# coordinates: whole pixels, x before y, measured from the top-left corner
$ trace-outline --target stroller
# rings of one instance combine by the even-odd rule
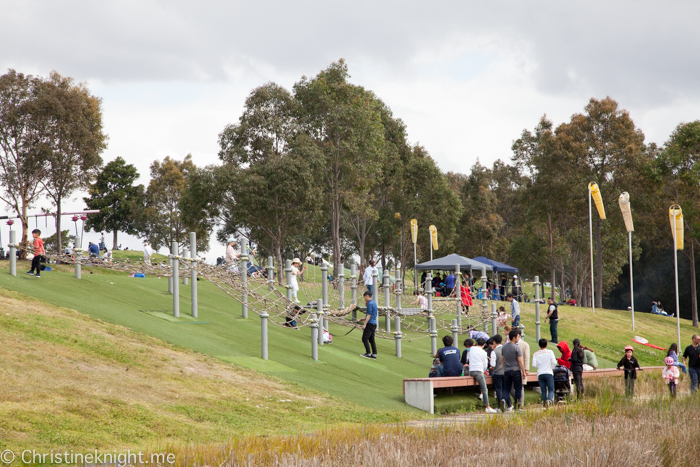
[[[557,403],[566,401],[567,397],[572,393],[571,374],[569,369],[561,365],[557,365],[553,371],[555,391],[555,400]]]

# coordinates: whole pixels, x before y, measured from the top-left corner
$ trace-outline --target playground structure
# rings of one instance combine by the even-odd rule
[[[357,264],[351,264],[350,277],[345,277],[345,271],[338,271],[333,280],[329,280],[329,264],[321,264],[321,283],[300,282],[299,298],[305,300],[298,305],[292,300],[291,261],[285,261],[283,286],[279,284],[281,278],[276,277],[273,258],[269,257],[265,268],[250,261],[247,240],[241,239],[241,260],[235,265],[212,266],[196,260],[196,252],[183,249],[174,241],[167,261],[150,263],[141,261],[105,261],[99,258],[87,256],[80,248],[75,248],[71,254],[60,252],[46,252],[49,262],[75,266],[75,279],[81,279],[82,266],[90,266],[122,271],[127,273],[168,278],[168,289],[173,297],[173,318],[180,318],[180,281],[192,287],[191,317],[197,318],[197,277],[207,280],[241,304],[242,318],[247,318],[250,310],[261,318],[261,358],[268,359],[267,332],[268,325],[287,327],[293,318],[297,327],[311,329],[312,358],[318,361],[318,346],[324,345],[323,332],[330,331],[330,325],[342,326],[349,332],[359,325],[358,310],[362,320],[365,307],[362,295],[366,289],[358,274]],[[430,352],[436,354],[438,346],[438,331],[445,331],[458,341],[460,336],[474,329],[493,334],[498,331],[495,301],[490,307],[486,294],[481,294],[484,299],[467,310],[463,308],[461,299],[450,297],[434,297],[431,280],[426,280],[427,309],[418,308],[411,303],[415,298],[413,286],[404,287],[398,270],[394,270],[394,282],[390,281],[390,272],[385,270],[381,281],[377,272],[373,275],[374,294],[379,310],[379,324],[376,337],[395,341],[396,356],[401,357],[401,340],[430,339]],[[461,273],[457,265],[455,272],[455,296],[460,297]],[[15,257],[11,255],[10,273],[16,275]],[[196,246],[196,233],[190,233],[189,245]],[[482,270],[481,280],[486,284],[486,270]],[[10,238],[11,248],[15,238]]]

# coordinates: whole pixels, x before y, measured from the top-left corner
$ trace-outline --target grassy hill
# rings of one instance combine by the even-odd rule
[[[245,434],[295,433],[317,429],[332,423],[390,421],[401,420],[397,414],[379,410],[371,412],[339,398],[320,393],[185,349],[121,326],[114,325],[68,309],[57,307],[21,294],[0,289],[0,332],[2,364],[0,371],[0,449],[104,449],[151,446],[155,445],[223,442],[234,436]]]
[[[199,320],[189,320],[189,287],[181,287],[181,320],[171,321],[172,297],[167,291],[167,280],[155,278],[137,279],[116,271],[85,267],[82,280],[75,280],[70,266],[61,266],[38,279],[22,274],[17,278],[7,274],[7,262],[0,262],[0,288],[25,295],[2,294],[17,300],[27,296],[82,313],[61,310],[74,321],[58,322],[52,314],[22,320],[22,305],[14,304],[16,310],[2,319],[21,320],[26,331],[45,328],[34,325],[39,322],[57,330],[25,333],[23,348],[32,348],[32,342],[57,341],[51,334],[61,330],[64,334],[60,341],[66,347],[46,354],[69,355],[78,351],[92,353],[97,341],[91,322],[119,329],[120,334],[142,342],[127,362],[117,353],[109,365],[88,363],[93,372],[78,378],[76,373],[68,380],[75,384],[75,393],[95,394],[86,388],[108,389],[98,380],[102,368],[107,368],[105,375],[121,375],[121,366],[149,366],[153,379],[159,376],[170,384],[183,367],[171,366],[172,371],[156,366],[161,350],[151,355],[150,348],[163,348],[166,354],[177,351],[226,371],[248,375],[250,380],[262,382],[259,387],[253,384],[250,394],[269,394],[268,384],[276,384],[299,397],[308,396],[323,403],[317,418],[308,418],[303,409],[276,416],[274,423],[260,422],[260,415],[251,409],[263,400],[234,397],[209,380],[204,383],[192,380],[159,401],[166,407],[143,415],[138,411],[123,412],[119,418],[133,420],[145,417],[154,424],[173,409],[166,402],[182,391],[198,403],[173,415],[215,425],[236,425],[236,429],[220,427],[203,432],[211,439],[221,439],[237,430],[253,432],[268,431],[279,432],[304,430],[324,423],[385,421],[424,417],[423,413],[404,405],[401,387],[403,378],[426,376],[431,362],[429,338],[420,334],[408,333],[403,343],[403,359],[394,358],[394,339],[378,339],[379,359],[373,362],[358,357],[363,350],[358,330],[346,335],[349,328],[330,323],[335,343],[319,348],[319,362],[310,359],[310,333],[308,328],[298,331],[270,325],[269,361],[260,360],[260,320],[251,310],[249,319],[242,319],[240,305],[212,283],[199,281]],[[675,319],[636,313],[636,332],[631,330],[630,315],[627,311],[598,310],[594,316],[588,308],[561,307],[560,338],[570,341],[576,337],[595,350],[603,367],[615,365],[635,334],[644,337],[652,343],[665,347],[675,340]],[[666,353],[633,343],[643,365],[659,365]],[[527,340],[534,350],[534,304],[522,304],[522,311]],[[21,354],[4,345],[3,359],[14,358],[15,374],[34,360],[21,360]],[[99,445],[120,443],[131,435],[103,434]],[[220,400],[212,395],[198,399],[194,393],[199,384],[222,394]],[[696,330],[687,320],[682,320],[681,329],[685,345]],[[108,400],[94,399],[94,411],[101,415],[112,403]],[[230,418],[218,415],[226,405],[223,399],[236,401],[229,409],[240,417]],[[184,437],[184,431],[172,434],[155,429],[145,439],[161,436]],[[11,430],[30,434],[45,422],[39,422]],[[51,391],[28,393],[25,406],[16,414],[31,410],[27,402]],[[4,393],[11,393],[28,384],[28,379],[19,386],[6,386]],[[38,435],[48,445],[58,438],[54,435]],[[157,392],[157,384],[143,388],[142,394]],[[38,380],[53,380],[53,374],[37,375]],[[455,403],[454,398],[439,398],[438,403]],[[118,377],[104,376],[118,387]],[[71,423],[66,423],[55,432],[65,432]],[[548,327],[543,324],[542,335],[549,338]],[[132,403],[129,407],[147,403],[149,399]],[[65,413],[72,413],[69,405],[63,405]],[[21,273],[27,266],[23,263],[17,266]],[[122,343],[118,348],[127,349],[131,346]],[[12,381],[6,378],[3,384],[11,385]],[[79,432],[92,429],[89,424]],[[53,361],[50,366],[63,367]],[[12,325],[4,329],[16,330]]]

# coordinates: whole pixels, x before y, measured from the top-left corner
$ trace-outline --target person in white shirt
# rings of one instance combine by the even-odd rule
[[[483,348],[486,342],[483,338],[479,338],[476,342],[477,345],[471,347],[469,353],[469,375],[475,379],[479,384],[482,395],[482,400],[486,406],[484,410],[488,413],[496,413],[496,410],[490,407],[487,387],[484,373],[488,370],[489,360],[487,353]]]
[[[532,366],[537,369],[538,382],[540,386],[543,405],[546,408],[554,401],[554,386],[553,369],[556,367],[557,361],[553,352],[547,349],[547,340],[543,338],[538,341],[540,349],[532,355]]]
[[[227,244],[225,258],[226,264],[233,265],[240,259],[240,255],[238,251],[237,244],[234,238],[229,238]]]
[[[373,286],[373,276],[374,272],[378,272],[377,268],[375,267],[375,263],[374,259],[369,261],[369,266],[365,269],[363,277],[367,290],[374,295]]]
[[[423,296],[419,291],[416,291],[415,294],[416,296],[416,300],[412,302],[413,305],[418,304],[419,304],[421,310],[428,310],[428,302],[427,297]]]
[[[143,248],[144,258],[143,260],[144,264],[151,264],[151,257],[153,252],[146,241],[144,241],[143,244]]]
[[[302,270],[299,270],[298,266],[301,266],[301,262],[299,258],[294,258],[292,262],[291,279],[291,286],[295,304],[300,302],[297,297],[297,295],[299,288],[297,277],[301,274],[306,270],[305,265]]]

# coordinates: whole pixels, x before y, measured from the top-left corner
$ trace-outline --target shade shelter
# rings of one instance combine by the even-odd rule
[[[455,271],[455,266],[459,265],[462,271],[471,270],[480,270],[484,268],[488,271],[492,271],[494,270],[492,266],[473,259],[456,254],[450,254],[450,255],[415,265],[417,270],[444,270]]]
[[[480,256],[473,259],[482,263],[487,264],[492,266],[494,272],[512,274],[519,274],[519,269],[515,267],[507,265],[503,263],[487,258],[487,257]]]

